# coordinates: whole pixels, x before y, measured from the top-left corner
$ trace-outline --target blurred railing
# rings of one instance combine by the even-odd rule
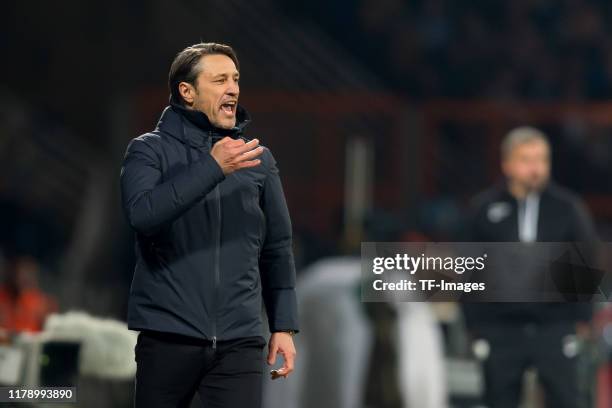
[[[356,136],[370,138],[374,151],[374,207],[392,210],[407,210],[419,202],[445,195],[464,201],[499,178],[499,144],[504,134],[514,126],[527,124],[543,127],[549,134],[554,146],[558,145],[560,136],[551,131],[580,123],[587,137],[594,131],[601,138],[612,141],[612,103],[584,104],[517,104],[471,101],[461,102],[443,101],[413,104],[392,94],[363,92],[260,92],[244,91],[241,101],[253,115],[253,124],[248,129],[247,136],[258,138],[272,149],[279,164],[294,223],[305,226],[324,236],[337,237],[339,216],[343,206],[344,161],[346,141]],[[133,135],[150,130],[168,98],[164,90],[148,90],[137,97]],[[612,219],[612,191],[579,190],[596,216],[601,219]],[[566,162],[554,152],[555,168],[561,170],[559,181],[566,185],[565,175],[580,163]]]

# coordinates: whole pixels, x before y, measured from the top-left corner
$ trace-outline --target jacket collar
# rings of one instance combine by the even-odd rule
[[[506,179],[499,181],[496,185],[500,199],[507,201],[511,201],[515,202],[519,201],[510,193]],[[551,191],[553,191],[558,187],[554,180],[550,179],[547,183],[539,193],[540,198],[545,197],[551,194]]]
[[[230,129],[221,129],[211,124],[207,116],[201,111],[190,110],[171,101],[169,106],[165,108],[157,124],[156,129],[164,132],[184,143],[197,147],[203,146],[207,144],[210,137],[212,139],[211,144],[226,136],[229,136],[235,139],[241,137],[245,127],[249,124],[251,120],[248,111],[241,105],[237,105],[236,126]]]

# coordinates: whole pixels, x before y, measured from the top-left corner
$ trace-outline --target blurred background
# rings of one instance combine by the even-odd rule
[[[200,40],[231,44],[241,61],[241,102],[254,117],[246,136],[258,138],[273,151],[278,162],[292,218],[304,334],[297,337],[301,364],[293,379],[266,385],[267,406],[360,408],[373,371],[366,358],[373,345],[372,310],[362,310],[354,279],[361,241],[452,241],[460,238],[471,197],[501,179],[499,145],[506,132],[519,125],[532,125],[546,132],[553,148],[552,178],[581,196],[593,217],[601,240],[610,241],[612,230],[612,4],[603,0],[470,0],[353,0],[286,2],[278,0],[81,1],[4,3],[0,15],[0,72],[0,268],[4,285],[0,295],[0,323],[3,327],[0,384],[78,384],[80,405],[90,407],[129,407],[132,396],[131,334],[122,326],[133,269],[133,236],[121,213],[118,190],[119,170],[128,140],[153,128],[168,101],[167,72],[175,53]],[[383,406],[426,407],[478,407],[483,390],[481,370],[456,305],[411,304],[375,313],[391,313],[403,340],[387,350],[409,350],[390,362],[400,366],[401,403]],[[598,305],[583,357],[584,407],[612,407],[612,319],[608,305]],[[534,371],[525,376],[524,407],[544,407]],[[342,331],[334,343],[321,343],[321,333],[334,337]],[[322,348],[323,356],[307,360]]]

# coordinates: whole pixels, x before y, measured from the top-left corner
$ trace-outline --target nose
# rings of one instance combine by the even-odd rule
[[[229,80],[229,85],[226,91],[227,94],[236,97],[234,96],[238,96],[239,92],[239,85],[237,81],[233,80],[231,80],[230,82]]]

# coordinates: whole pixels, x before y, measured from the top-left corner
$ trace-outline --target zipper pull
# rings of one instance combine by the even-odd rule
[[[212,346],[213,350],[216,350],[216,345],[217,341],[216,336],[213,336],[212,341]]]

